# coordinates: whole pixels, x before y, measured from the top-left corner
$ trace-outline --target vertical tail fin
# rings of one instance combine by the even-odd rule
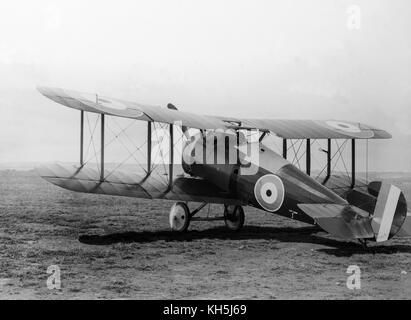
[[[388,240],[390,237],[398,231],[404,221],[407,211],[405,199],[400,189],[392,184],[386,183],[382,183],[381,187],[379,191],[377,200],[372,218],[371,225],[375,235],[376,242],[380,242]]]

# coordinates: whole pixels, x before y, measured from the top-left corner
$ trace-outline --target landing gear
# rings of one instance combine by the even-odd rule
[[[211,217],[210,216],[204,217],[194,217],[197,213],[201,211],[208,203],[203,203],[191,212],[186,203],[182,202],[177,202],[170,208],[169,220],[170,226],[172,230],[181,233],[187,231],[188,228],[191,221],[211,221],[224,220],[225,224],[227,228],[234,231],[239,230],[243,227],[245,219],[244,211],[242,206],[236,205],[224,205],[224,215]]]
[[[233,205],[227,205],[229,206],[225,206],[224,215],[224,219],[226,227],[231,230],[235,231],[239,230],[243,227],[245,219],[244,211],[242,207],[241,206]]]
[[[171,207],[169,216],[169,220],[170,226],[173,231],[176,231],[181,233],[186,231],[188,228],[190,221],[190,212],[188,207],[186,203],[182,202],[177,202]]]

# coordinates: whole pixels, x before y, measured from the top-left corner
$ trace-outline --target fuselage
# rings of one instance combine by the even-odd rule
[[[263,210],[313,224],[313,219],[300,210],[297,205],[301,203],[323,203],[346,204],[347,202],[332,191],[319,183],[308,175],[301,171],[288,161],[262,143],[242,141],[240,145],[225,145],[222,149],[214,144],[214,149],[210,147],[210,143],[204,143],[208,138],[228,142],[227,133],[210,133],[205,138],[200,134],[192,139],[190,143],[186,145],[183,151],[183,167],[186,173],[206,179],[233,196],[245,200],[247,204]],[[237,153],[238,157],[236,163],[228,163],[228,157],[229,153]],[[217,163],[211,160],[225,158],[225,163]],[[250,156],[245,150],[254,150],[254,155]],[[220,157],[222,152],[226,157]]]

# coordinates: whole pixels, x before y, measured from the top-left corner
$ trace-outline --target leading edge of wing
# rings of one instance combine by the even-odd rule
[[[41,94],[54,101],[67,107],[88,112],[111,115],[123,117],[139,119],[149,121],[150,119],[143,112],[140,105],[136,103],[125,103],[120,100],[103,97],[95,94],[84,93],[75,91],[58,88],[42,87],[40,86],[36,88]]]
[[[301,210],[312,218],[319,226],[330,234],[343,239],[359,239],[374,238],[374,233],[371,224],[371,220],[368,215],[368,213],[358,208],[351,205],[325,204],[299,204],[298,206]]]
[[[187,127],[201,129],[256,129],[264,131],[269,131],[281,138],[288,139],[388,139],[392,137],[389,133],[383,130],[360,123],[356,122],[333,120],[304,120],[282,119],[240,119],[233,117],[227,117],[203,115],[196,114],[174,110],[157,106],[146,105],[123,100],[110,98],[103,96],[58,88],[42,87],[38,87],[39,92],[54,101],[68,107],[89,112],[104,114],[140,120],[182,125]]]

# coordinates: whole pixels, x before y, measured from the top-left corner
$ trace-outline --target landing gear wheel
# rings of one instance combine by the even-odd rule
[[[169,216],[169,220],[170,226],[173,231],[180,232],[180,233],[185,232],[188,228],[190,221],[190,212],[188,207],[186,203],[182,202],[177,202],[171,207]]]
[[[243,206],[238,206],[228,205],[230,206],[225,206],[224,215],[224,219],[226,227],[231,230],[235,231],[239,230],[243,227],[245,219],[244,211],[242,207]]]

